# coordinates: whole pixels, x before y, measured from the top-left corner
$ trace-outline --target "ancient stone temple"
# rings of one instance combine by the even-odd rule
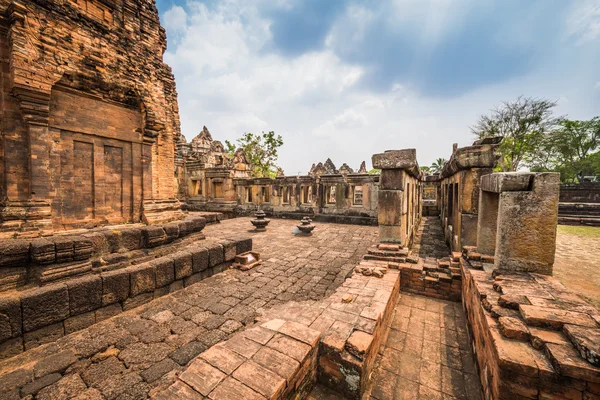
[[[159,24],[158,13],[153,0],[103,1],[99,0],[37,1],[7,1],[1,1],[0,38],[2,86],[2,122],[0,141],[0,230],[4,235],[35,236],[65,229],[129,222],[163,222],[180,216],[174,177],[174,145],[180,136],[177,96],[172,70],[161,60],[167,45],[165,31]]]
[[[221,142],[213,139],[206,126],[189,144],[182,140],[178,143],[175,162],[178,187],[178,196],[186,210],[219,212],[228,217],[252,215],[258,208],[276,217],[301,219],[306,216],[332,222],[371,224],[377,224],[377,185],[380,176],[368,174],[363,160],[357,172],[345,163],[338,169],[330,158],[324,163],[313,164],[307,175],[285,176],[280,169],[275,177],[253,178],[251,174],[251,167],[243,150],[239,149],[232,155],[225,152]]]

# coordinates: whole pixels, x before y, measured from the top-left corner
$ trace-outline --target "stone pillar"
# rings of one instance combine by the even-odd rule
[[[482,176],[481,183],[480,210],[478,224],[478,251],[485,253],[494,252],[495,268],[506,271],[521,272],[531,272],[552,275],[556,243],[560,178],[559,173],[498,173]]]
[[[378,194],[378,217],[380,242],[408,246],[412,235],[412,230],[408,225],[412,218],[409,214],[408,200],[405,191],[406,184],[420,177],[420,171],[416,159],[416,149],[405,149],[403,150],[395,150],[373,155],[372,162],[374,168],[381,169],[381,173]]]

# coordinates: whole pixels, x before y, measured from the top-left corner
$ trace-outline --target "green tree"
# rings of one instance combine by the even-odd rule
[[[430,168],[430,172],[434,174],[442,173],[441,172],[447,160],[443,158],[437,158],[432,164]]]
[[[275,177],[279,166],[277,165],[278,155],[278,148],[283,145],[283,138],[279,135],[275,136],[275,132],[271,131],[267,133],[263,132],[261,134],[245,133],[242,137],[237,140],[237,147],[242,149],[245,153],[248,160],[251,166],[251,172],[253,177]],[[233,155],[236,150],[236,146],[227,140],[225,142],[228,154]]]
[[[423,172],[428,173],[432,172],[431,171],[431,168],[427,166],[420,166],[420,168]]]
[[[471,127],[471,131],[479,138],[492,137],[503,137],[499,149],[500,155],[499,166],[502,171],[516,171],[525,164],[527,159],[538,152],[543,145],[546,134],[553,130],[561,118],[553,117],[553,109],[558,103],[542,99],[519,96],[516,101],[505,102],[491,111],[490,115],[481,115],[475,125]]]
[[[380,169],[372,168],[372,169],[368,171],[368,173],[374,175],[381,174],[381,170]]]
[[[530,164],[535,171],[555,171],[561,173],[561,180],[565,182],[576,180],[579,175],[599,175],[600,171],[596,170],[598,156],[594,156],[600,147],[600,116],[586,121],[562,119],[555,129],[546,136],[540,150],[531,156]]]

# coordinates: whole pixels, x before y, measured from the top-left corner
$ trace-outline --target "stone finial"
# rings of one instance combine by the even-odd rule
[[[335,166],[331,160],[332,159],[328,158],[323,166],[324,166],[326,175],[327,174],[335,174],[338,172]]]
[[[343,175],[348,175],[346,174],[354,173],[353,169],[349,167],[346,163],[343,163],[338,172]]]
[[[453,155],[458,149],[458,143],[453,143],[452,152]]]
[[[366,174],[369,172],[366,169],[366,162],[364,161],[362,161],[360,165],[360,167],[358,171],[359,174]]]

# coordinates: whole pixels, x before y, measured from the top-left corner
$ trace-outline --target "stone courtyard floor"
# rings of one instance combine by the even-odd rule
[[[417,400],[462,399],[477,400],[481,399],[481,388],[469,343],[464,315],[460,303],[439,300],[402,292],[395,309],[391,327],[386,343],[380,348],[379,364],[372,376],[371,387],[363,399],[384,400],[391,399],[404,400],[413,399]]]
[[[292,229],[299,222],[290,220],[272,220],[266,233],[251,233],[249,218],[239,218],[208,226],[204,230],[208,238],[230,237],[236,235],[252,236],[254,249],[262,254],[264,264],[246,272],[230,270],[168,295],[45,345],[0,362],[0,399],[36,398],[41,400],[60,399],[144,399],[154,389],[168,386],[191,359],[209,347],[227,338],[233,333],[254,320],[262,311],[291,300],[318,300],[332,293],[344,280],[346,276],[378,238],[378,227],[318,223],[312,236],[300,237],[292,235]],[[27,383],[21,390],[2,391],[16,386],[20,387]]]
[[[568,288],[581,295],[593,303],[595,307],[600,308],[600,227],[586,226],[575,226],[559,225],[558,229],[554,270],[554,276]]]

